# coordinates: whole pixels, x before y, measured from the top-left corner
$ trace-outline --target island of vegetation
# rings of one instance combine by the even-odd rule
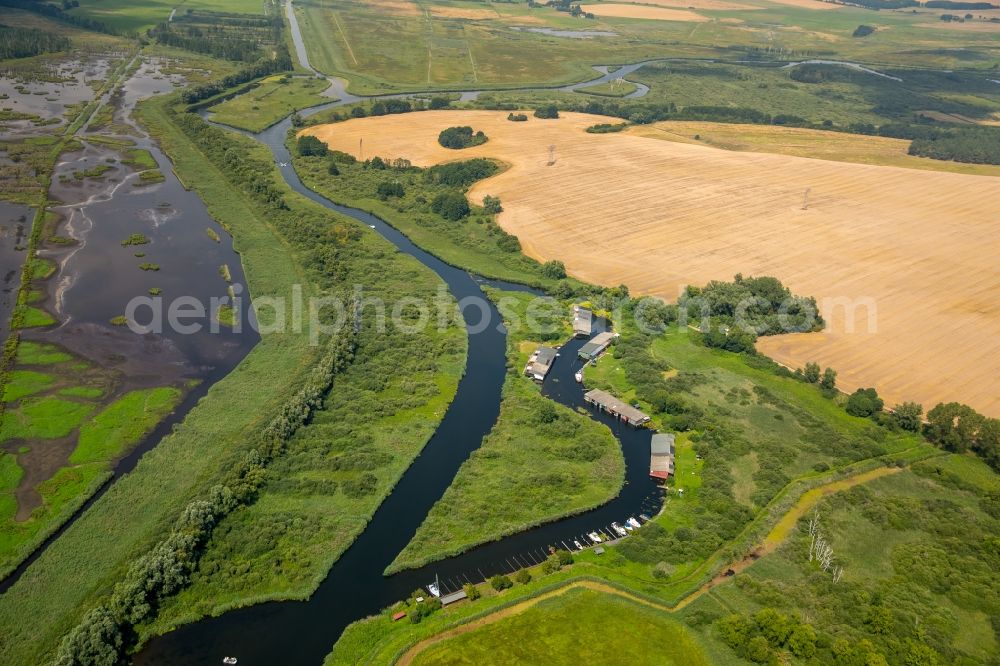
[[[468,126],[457,126],[442,130],[438,137],[438,141],[441,146],[452,149],[461,149],[476,146],[485,143],[488,139],[483,131],[478,131],[474,132],[472,127]]]

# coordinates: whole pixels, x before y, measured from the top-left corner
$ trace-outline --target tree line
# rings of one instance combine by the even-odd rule
[[[31,28],[12,27],[0,24],[0,59],[21,58],[36,56],[43,53],[65,51],[71,47],[71,42],[67,37],[52,32]]]

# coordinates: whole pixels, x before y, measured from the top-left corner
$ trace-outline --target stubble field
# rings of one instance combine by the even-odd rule
[[[363,136],[366,156],[405,157],[422,166],[475,156],[495,157],[511,167],[474,187],[469,198],[478,202],[486,193],[502,198],[501,226],[519,237],[526,253],[540,260],[559,259],[579,278],[607,285],[626,283],[633,292],[675,299],[683,285],[731,278],[734,273],[776,275],[796,292],[816,296],[830,324],[826,332],[761,339],[759,349],[793,367],[812,360],[838,369],[841,388],[875,385],[888,401],[917,400],[929,407],[939,401],[960,400],[989,415],[1000,416],[1000,400],[992,380],[1000,374],[1000,344],[993,333],[1000,322],[1000,276],[995,259],[1000,243],[1000,221],[992,210],[1000,182],[993,177],[831,161],[760,152],[739,152],[630,134],[588,135],[584,129],[607,118],[566,112],[559,120],[506,121],[506,112],[446,111],[359,119],[308,129],[335,149],[355,153]],[[435,138],[443,128],[466,124],[489,135],[487,144],[457,152],[440,147]],[[548,165],[550,145],[555,145],[555,164]]]

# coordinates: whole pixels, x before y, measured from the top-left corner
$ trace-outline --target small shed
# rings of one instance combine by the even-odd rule
[[[600,389],[594,389],[584,394],[584,401],[604,411],[633,426],[640,426],[650,421],[650,417],[644,413],[612,395]]]
[[[592,333],[592,311],[581,306],[574,306],[573,328],[575,337],[582,338],[589,337]]]
[[[456,591],[442,596],[440,598],[442,605],[446,606],[466,598],[468,597],[464,589],[460,589]]]
[[[675,435],[671,433],[658,433],[653,435],[651,441],[650,476],[664,481],[674,474],[675,454]]]
[[[392,620],[394,621],[398,621],[406,617],[407,613],[403,611],[401,611],[396,613],[392,616]]]
[[[588,360],[592,360],[601,354],[609,347],[615,336],[612,332],[602,332],[595,336],[580,348],[578,352],[579,357]]]
[[[557,355],[557,351],[554,348],[542,346],[532,354],[525,368],[524,374],[532,378],[537,381],[543,381],[547,375]]]

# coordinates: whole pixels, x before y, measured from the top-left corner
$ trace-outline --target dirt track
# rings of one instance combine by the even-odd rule
[[[812,360],[837,369],[841,388],[875,385],[890,403],[914,399],[929,407],[940,401],[961,400],[992,416],[1000,416],[1000,394],[994,382],[1000,371],[1000,279],[1000,217],[996,213],[1000,182],[997,178],[718,149],[621,133],[596,135],[582,130],[608,118],[568,113],[555,121],[508,122],[504,111],[443,111],[361,119],[309,129],[336,149],[354,153],[362,136],[367,156],[407,157],[420,166],[474,156],[496,157],[512,165],[509,170],[476,186],[469,194],[474,201],[486,194],[499,195],[505,208],[499,223],[519,237],[527,254],[541,260],[560,259],[579,278],[607,285],[626,283],[633,292],[674,299],[684,285],[731,278],[734,273],[777,275],[797,293],[817,296],[830,324],[827,332],[761,339],[760,350],[793,367]],[[485,145],[461,151],[446,150],[436,143],[437,133],[452,125],[470,125],[491,137]],[[549,145],[555,145],[555,164],[548,166]]]

